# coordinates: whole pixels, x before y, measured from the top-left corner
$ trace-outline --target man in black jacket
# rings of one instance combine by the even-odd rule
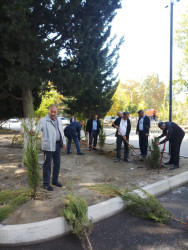
[[[87,135],[89,132],[89,151],[91,151],[92,147],[92,143],[93,145],[93,150],[96,150],[97,140],[98,136],[101,126],[100,119],[99,121],[98,116],[99,115],[95,114],[92,119],[88,120],[86,126],[86,131]]]
[[[129,114],[128,112],[124,112],[122,117],[117,118],[112,126],[116,128],[117,130],[119,129],[122,134],[122,136],[118,131],[116,132],[117,138],[117,150],[115,162],[119,162],[121,158],[121,150],[122,140],[124,143],[124,161],[129,162],[130,162],[129,157],[128,159],[129,154],[129,150],[127,142],[123,139],[127,139],[125,140],[129,141],[129,136],[131,129],[131,124],[129,118],[128,119]]]
[[[159,121],[158,126],[164,132],[157,138],[161,138],[165,136],[166,136],[166,139],[165,139],[160,142],[156,142],[156,145],[162,144],[166,141],[169,141],[170,143],[171,152],[170,153],[170,160],[164,165],[172,165],[170,169],[171,170],[175,170],[173,169],[179,168],[179,155],[181,143],[185,134],[185,133],[176,123],[172,122],[160,122]]]
[[[139,110],[138,112],[139,118],[137,125],[136,134],[138,134],[139,138],[139,144],[141,156],[145,158],[147,156],[148,140],[150,125],[150,118],[146,115],[145,115],[143,110]]]
[[[80,149],[79,140],[80,142],[80,134],[82,126],[83,124],[84,126],[84,122],[82,121],[80,122],[73,122],[64,129],[64,133],[67,138],[68,138],[67,153],[68,154],[70,154],[71,144],[72,140],[74,141],[77,149],[77,154],[79,155],[83,155],[85,154],[81,152]]]

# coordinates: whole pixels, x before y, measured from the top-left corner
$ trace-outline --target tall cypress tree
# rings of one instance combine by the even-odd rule
[[[94,113],[98,113],[102,118],[112,105],[111,99],[117,87],[117,76],[114,76],[113,71],[117,64],[118,60],[118,52],[123,40],[122,38],[117,45],[112,50],[111,48],[114,38],[110,38],[111,27],[110,25],[116,14],[116,10],[121,8],[120,1],[106,0],[100,0],[96,1],[89,0],[85,1],[82,1],[77,12],[74,16],[74,34],[72,38],[69,42],[69,48],[67,54],[72,64],[72,70],[73,80],[78,88],[73,92],[72,92],[68,101],[66,101],[67,107],[67,112],[72,113],[79,113],[88,118]]]

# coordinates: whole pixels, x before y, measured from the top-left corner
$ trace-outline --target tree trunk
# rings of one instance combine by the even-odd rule
[[[27,88],[23,89],[22,90],[22,98],[23,108],[24,118],[28,118],[29,116],[30,111],[33,110],[33,100],[32,93],[31,89]]]

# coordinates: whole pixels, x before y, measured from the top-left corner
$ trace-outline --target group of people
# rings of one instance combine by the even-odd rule
[[[62,184],[58,180],[60,165],[61,148],[66,149],[67,154],[71,154],[71,143],[73,139],[76,146],[78,156],[79,155],[84,155],[84,153],[80,151],[81,131],[84,121],[78,122],[76,121],[75,117],[72,117],[68,126],[64,129],[60,118],[57,116],[58,110],[57,106],[51,105],[49,109],[49,114],[40,120],[40,125],[42,133],[42,150],[44,151],[43,178],[43,187],[49,191],[53,191],[53,187],[50,185],[51,171],[51,162],[53,158],[53,163],[52,184],[58,187],[62,187]],[[171,164],[171,170],[175,169],[179,167],[179,156],[180,146],[185,133],[178,125],[173,122],[159,122],[158,126],[163,132],[159,138],[166,136],[165,140],[155,143],[158,145],[168,141],[171,143],[171,155],[170,160],[165,164]],[[114,122],[112,126],[116,128],[116,132],[115,136],[117,137],[116,143],[117,145],[117,149],[115,162],[119,162],[121,158],[121,151],[122,141],[124,144],[124,162],[130,162],[129,157],[129,137],[131,130],[131,122],[129,118],[129,112],[124,112],[123,114],[119,111],[117,114],[118,118]],[[139,138],[140,155],[144,158],[147,156],[148,140],[150,125],[150,118],[146,115],[145,115],[143,110],[139,110],[138,113],[139,118],[136,129],[136,133],[138,134]],[[101,124],[97,114],[95,114],[92,119],[88,119],[86,126],[86,133],[89,134],[89,151],[96,150],[98,134],[101,128]],[[65,137],[67,137],[68,141],[67,147]]]

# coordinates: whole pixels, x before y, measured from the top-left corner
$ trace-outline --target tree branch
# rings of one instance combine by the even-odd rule
[[[17,100],[22,100],[22,98],[21,97],[17,97],[13,95],[7,91],[2,87],[0,85],[0,87],[4,92],[4,93],[13,98]]]

